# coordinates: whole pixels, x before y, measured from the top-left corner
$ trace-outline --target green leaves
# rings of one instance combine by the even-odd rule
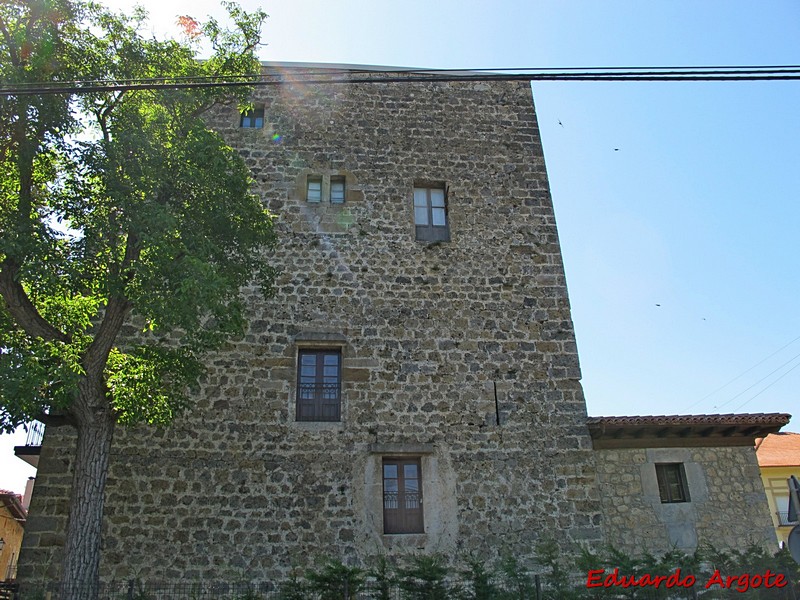
[[[120,424],[144,423],[152,425],[165,425],[170,423],[176,413],[187,407],[189,403],[188,390],[197,387],[197,380],[204,370],[201,364],[189,351],[153,346],[139,346],[126,353],[114,348],[109,356],[106,369],[106,378],[112,405]]]
[[[8,427],[56,406],[68,411],[78,397],[81,378],[95,378],[94,389],[105,389],[108,406],[122,423],[166,423],[188,404],[188,392],[201,373],[201,351],[218,346],[245,327],[240,288],[255,281],[269,294],[274,274],[264,256],[274,241],[272,217],[250,190],[250,175],[240,156],[203,122],[203,113],[219,101],[235,105],[245,102],[250,90],[237,88],[158,89],[6,96],[0,104],[0,297],[0,427]],[[235,28],[228,30],[212,19],[204,24],[187,17],[192,34],[185,42],[157,40],[143,34],[145,15],[140,9],[125,17],[95,4],[62,0],[11,0],[0,4],[0,77],[4,83],[27,84],[104,80],[127,82],[150,78],[173,80],[203,76],[235,77],[258,74],[260,67],[255,54],[265,13],[247,14],[234,4],[225,4]],[[200,62],[195,54],[205,41],[213,48],[213,56]]]

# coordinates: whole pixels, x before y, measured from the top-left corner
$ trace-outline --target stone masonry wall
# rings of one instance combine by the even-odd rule
[[[611,449],[597,450],[597,461],[599,489],[603,507],[605,530],[609,544],[621,550],[636,553],[648,552],[659,555],[675,548],[689,552],[708,544],[721,549],[742,549],[752,542],[773,551],[774,534],[753,446],[735,446],[731,447],[684,448]],[[690,502],[661,504],[654,463],[683,463],[689,490]]]
[[[261,87],[253,100],[266,111],[264,129],[241,129],[235,107],[217,110],[212,123],[241,153],[254,173],[255,190],[278,216],[279,245],[266,259],[282,268],[275,297],[266,302],[255,289],[244,290],[251,311],[247,335],[208,358],[209,371],[193,409],[167,429],[118,430],[107,491],[102,577],[107,578],[272,580],[320,555],[361,564],[378,553],[441,552],[453,559],[473,551],[490,557],[507,550],[527,561],[537,540],[549,536],[565,544],[602,541],[601,509],[561,255],[529,84],[513,82],[402,83]],[[55,577],[64,533],[67,482],[62,474],[69,460],[62,432],[47,432],[20,576],[37,577],[47,560]],[[296,364],[299,347],[342,348],[342,420],[336,424],[295,422]],[[381,461],[387,455],[421,459],[425,534],[383,535]],[[447,185],[450,242],[415,241],[413,186],[433,182]],[[345,176],[347,197],[343,205],[307,203],[304,188],[308,176]]]

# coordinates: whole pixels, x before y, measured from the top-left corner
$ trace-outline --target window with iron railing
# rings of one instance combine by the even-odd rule
[[[421,476],[421,463],[419,459],[404,459],[387,458],[383,459],[383,498],[384,534],[424,533]]]
[[[339,421],[341,417],[341,350],[300,350],[298,356],[298,372],[296,410],[296,421]]]

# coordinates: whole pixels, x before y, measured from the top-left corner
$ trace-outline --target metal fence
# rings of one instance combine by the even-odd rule
[[[498,580],[490,581],[490,589],[476,590],[471,581],[453,580],[434,582],[419,581],[409,587],[409,580],[385,582],[371,580],[358,584],[343,580],[327,587],[325,591],[314,590],[305,580],[255,583],[193,582],[144,582],[136,580],[103,583],[98,588],[69,590],[68,597],[78,600],[422,600],[583,600],[704,600],[748,597],[781,600],[799,600],[796,586],[791,584],[781,588],[759,589],[755,595],[743,594],[736,590],[705,589],[702,581],[688,588],[676,587],[611,588],[589,589],[585,575],[573,575],[556,581],[545,575],[530,575],[523,583]],[[57,581],[46,585],[0,584],[0,600],[60,600],[62,592]]]

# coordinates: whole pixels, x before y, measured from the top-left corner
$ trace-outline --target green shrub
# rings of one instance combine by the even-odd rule
[[[410,600],[448,600],[451,596],[446,581],[449,570],[443,557],[439,555],[415,555],[410,560],[410,565],[406,568],[398,568],[398,574],[400,578],[399,585],[403,593],[403,598]]]
[[[309,589],[318,595],[320,600],[354,600],[364,584],[365,574],[362,568],[348,566],[338,561],[329,560],[319,571],[308,571],[306,577],[309,582]]]

